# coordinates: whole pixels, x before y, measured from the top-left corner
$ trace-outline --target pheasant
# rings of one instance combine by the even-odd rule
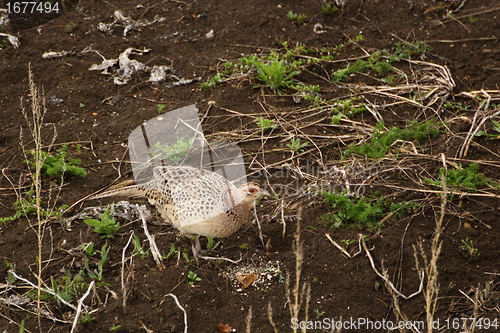
[[[264,195],[268,195],[267,191],[261,189],[257,183],[251,182],[237,188],[224,177],[214,172],[186,166],[158,166],[153,169],[153,178],[148,182],[107,191],[92,197],[93,199],[114,196],[143,197],[147,198],[151,204],[155,206],[164,220],[180,231],[184,235],[199,235],[214,238],[223,238],[231,236],[247,221],[251,210],[255,204],[255,200]]]

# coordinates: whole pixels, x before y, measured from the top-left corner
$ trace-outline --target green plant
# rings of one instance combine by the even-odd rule
[[[90,269],[89,265],[89,261],[87,257],[83,258],[85,268],[87,272],[89,277],[98,281],[102,281],[103,273],[104,270],[103,267],[106,262],[108,258],[110,248],[108,248],[106,244],[104,244],[99,252],[100,254],[101,259],[99,260],[97,264],[97,268],[93,270]]]
[[[313,311],[316,313],[317,317],[320,317],[324,315],[325,313],[326,312],[322,311],[321,312],[317,309]]]
[[[240,244],[239,247],[241,250],[248,250],[249,246],[248,244],[244,243],[245,244]]]
[[[304,57],[303,55],[313,52],[324,52],[322,51],[310,50],[302,45],[297,45],[293,48],[289,46],[287,42],[280,42],[284,52],[279,52],[272,50],[269,54],[259,55],[250,55],[242,57],[236,61],[229,61],[224,64],[224,68],[206,82],[201,85],[202,89],[212,88],[232,75],[237,73],[241,76],[251,76],[256,75],[258,80],[263,81],[265,86],[280,94],[287,89],[291,89],[300,90],[300,92],[306,92],[307,98],[314,99],[313,92],[319,91],[319,87],[304,84],[295,78],[308,64],[317,63],[328,59],[332,60],[331,50],[323,50],[329,55],[318,57]]]
[[[114,325],[110,328],[110,332],[114,332],[118,331],[121,327],[123,325]]]
[[[94,317],[93,319],[89,313],[85,313],[82,318],[80,322],[78,323],[83,324],[88,324],[92,322],[92,321],[96,319]]]
[[[475,136],[480,137],[484,136],[493,139],[500,139],[500,122],[493,120],[491,120],[492,124],[492,130],[498,133],[499,134],[488,134],[485,130],[477,132]]]
[[[384,50],[389,56],[394,55],[400,59],[405,59],[410,58],[413,56],[419,56],[424,53],[432,51],[432,47],[427,44],[423,42],[417,41],[413,43],[405,41],[401,41],[395,43],[391,51]]]
[[[132,238],[132,243],[134,246],[134,248],[135,256],[141,258],[145,258],[147,255],[149,251],[149,250],[144,251],[140,239],[136,236],[134,235]]]
[[[190,138],[178,137],[176,143],[171,145],[167,144],[162,144],[158,142],[153,145],[154,148],[150,150],[151,154],[155,157],[159,158],[168,162],[174,165],[178,165],[188,154],[194,142],[194,138]]]
[[[84,292],[88,286],[84,279],[84,271],[80,270],[78,273],[73,276],[70,270],[66,270],[65,274],[62,278],[54,279],[51,275],[51,282],[53,291],[59,295],[62,299],[68,302],[72,302],[78,293]],[[59,300],[57,297],[56,299],[59,304]]]
[[[469,258],[477,259],[480,255],[479,251],[478,249],[474,247],[474,241],[467,238],[461,240],[462,245],[460,247],[460,251],[464,257]]]
[[[356,240],[352,239],[354,240],[346,240],[344,239],[339,241],[342,242],[346,244],[346,245],[350,245],[356,242]]]
[[[67,33],[71,33],[77,30],[78,28],[78,24],[74,22],[70,22],[61,29],[62,31]]]
[[[478,18],[472,15],[469,15],[468,18],[471,23],[474,23],[478,21]]]
[[[163,104],[157,104],[157,112],[158,114],[162,114],[165,107],[165,105]]]
[[[340,9],[336,6],[330,3],[325,3],[327,4],[322,5],[321,10],[322,14],[326,15],[330,15],[339,10]]]
[[[455,103],[453,103],[449,101],[448,101],[443,104],[443,105],[445,108],[453,110],[464,111],[469,110],[471,106],[469,105],[464,106],[461,102]]]
[[[500,184],[497,182],[487,178],[483,173],[479,173],[479,165],[476,163],[471,163],[464,169],[460,163],[458,168],[453,170],[445,170],[444,168],[440,168],[439,172],[440,176],[444,174],[446,178],[446,185],[450,188],[459,190],[464,189],[470,192],[475,192],[478,188],[489,185],[500,189]],[[436,187],[441,188],[442,186],[441,181],[424,178],[424,180],[428,183]]]
[[[195,259],[190,259],[188,253],[184,250],[182,250],[180,246],[178,247],[174,247],[176,246],[172,243],[167,254],[161,257],[167,260],[171,257],[175,257],[177,261],[179,261],[181,256],[183,257],[186,262],[187,263],[191,262]]]
[[[34,195],[35,191],[31,189],[26,192],[26,197],[21,197],[12,205],[15,210],[14,215],[6,217],[0,218],[0,223],[17,220],[19,218],[24,216],[37,215],[36,199]],[[52,209],[40,209],[41,216],[47,216],[60,217],[65,209],[69,208],[67,205],[63,205],[59,208],[54,210]],[[42,203],[40,200],[40,204]]]
[[[4,260],[5,265],[9,268],[9,270],[7,274],[6,281],[8,285],[13,285],[16,281],[17,279],[13,273],[9,271],[15,269],[15,266],[11,263],[6,260]]]
[[[410,123],[406,128],[402,129],[394,127],[388,130],[385,130],[383,121],[378,122],[374,129],[370,141],[366,142],[359,146],[351,144],[348,149],[344,152],[344,156],[348,157],[352,155],[365,155],[370,158],[377,159],[385,156],[390,150],[392,145],[396,140],[413,141],[418,143],[422,143],[430,137],[437,137],[441,132],[438,126],[432,119],[422,124],[415,120]]]
[[[189,271],[187,277],[189,285],[193,285],[202,280],[197,274],[191,271]]]
[[[300,25],[304,23],[306,21],[307,17],[305,14],[296,14],[291,11],[289,11],[286,16],[286,18],[296,24]]]
[[[0,37],[0,49],[5,49],[10,47],[13,45],[10,42],[8,37]],[[3,29],[0,29],[0,33],[1,31]]]
[[[88,243],[80,245],[80,249],[88,256],[93,256],[97,253],[94,250],[94,244],[95,243],[92,242]]]
[[[202,90],[206,90],[212,88],[214,88],[218,83],[222,82],[225,78],[225,74],[223,73],[217,73],[217,74],[210,78],[209,78],[208,82],[203,82],[200,86],[200,87]]]
[[[303,152],[305,147],[307,147],[309,143],[308,141],[301,143],[301,142],[300,138],[294,139],[292,138],[290,142],[290,143],[287,144],[287,147],[290,148],[293,153],[299,153]]]
[[[82,163],[80,159],[72,158],[68,156],[68,144],[63,144],[61,148],[57,149],[55,154],[51,154],[47,152],[38,151],[39,156],[38,157],[42,162],[41,169],[42,173],[52,177],[57,177],[59,178],[69,174],[81,177],[86,177],[87,175],[85,169],[78,166]],[[33,156],[33,160],[27,161],[33,170],[36,166],[36,150],[29,151]]]
[[[364,72],[369,69],[375,71],[378,76],[381,77],[388,72],[392,72],[394,69],[391,63],[391,59],[386,57],[382,57],[381,51],[376,51],[369,56],[366,60],[361,59],[357,59],[355,63],[351,64],[344,68],[336,71],[332,73],[332,78],[331,78],[333,82],[341,82],[348,78],[351,74],[359,72],[359,73]]]
[[[172,243],[169,249],[169,251],[166,255],[162,256],[162,258],[167,260],[173,255],[174,257],[178,257],[180,255],[181,251],[181,250],[180,246],[176,248],[174,244]]]
[[[276,124],[274,119],[268,119],[261,117],[257,117],[255,121],[256,122],[258,127],[260,128],[262,132],[268,131],[269,130],[278,128],[279,126]]]
[[[79,293],[84,292],[88,288],[88,284],[84,281],[84,272],[80,270],[77,274],[73,275],[70,270],[66,270],[64,276],[56,279],[52,276],[50,278],[51,283],[52,291],[65,301],[72,302]],[[39,296],[37,291],[33,289],[28,291],[25,295],[30,298],[35,300],[39,298],[45,301],[55,299],[60,306],[62,306],[60,299],[56,297],[52,294],[42,290]]]
[[[278,94],[282,93],[284,89],[290,88],[295,81],[291,79],[300,73],[300,71],[294,70],[296,71],[290,70],[290,68],[284,60],[276,60],[269,63],[265,63],[260,61],[255,63],[256,69],[258,73],[257,78],[261,81],[265,83],[265,86],[269,88]]]
[[[367,110],[364,103],[353,104],[361,98],[352,98],[338,101],[332,106],[331,111],[336,114],[332,119],[332,124],[337,124],[340,122],[340,118],[344,117],[348,118],[358,113],[363,112]]]
[[[433,50],[430,46],[421,42],[409,43],[411,42],[402,41],[396,43],[392,49],[373,52],[366,60],[362,59],[358,59],[353,63],[342,69],[340,69],[332,73],[332,82],[342,82],[352,74],[355,73],[361,73],[370,70],[374,70],[378,77],[384,76],[385,74],[394,70],[392,63],[398,62],[402,59],[407,59],[413,56],[421,54]]]
[[[220,241],[215,242],[213,238],[209,237],[207,237],[207,241],[208,241],[206,246],[207,250],[212,251],[216,249],[220,244]]]
[[[420,205],[414,202],[402,202],[395,204],[390,204],[384,199],[369,200],[365,197],[358,198],[358,200],[347,196],[343,194],[336,194],[324,191],[318,192],[325,197],[325,202],[332,206],[334,212],[327,214],[321,216],[322,222],[326,225],[335,229],[353,226],[360,228],[366,227],[370,230],[377,230],[384,226],[380,221],[389,214],[397,218],[402,214],[410,212]]]
[[[84,219],[84,223],[94,228],[93,231],[97,233],[102,234],[101,238],[113,238],[120,226],[120,223],[115,220],[114,213],[114,203],[108,207],[102,215],[101,214],[100,220],[92,219]]]

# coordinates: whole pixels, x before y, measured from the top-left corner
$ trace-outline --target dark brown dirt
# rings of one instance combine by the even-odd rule
[[[395,285],[406,296],[420,288],[412,246],[421,240],[428,255],[440,206],[440,197],[434,193],[413,191],[417,174],[437,178],[441,154],[458,163],[480,161],[480,171],[493,179],[500,180],[498,140],[475,139],[466,159],[453,160],[470,127],[478,102],[460,93],[492,89],[493,103],[497,103],[500,78],[500,7],[497,0],[468,0],[450,16],[462,1],[400,0],[348,0],[338,13],[322,15],[320,0],[286,1],[241,1],[75,0],[64,3],[60,14],[12,15],[12,24],[2,30],[18,36],[22,46],[0,48],[0,217],[13,215],[16,192],[23,196],[33,183],[22,152],[33,148],[29,127],[20,110],[30,111],[28,68],[32,70],[37,87],[42,87],[47,101],[42,135],[48,147],[54,135],[56,145],[70,143],[70,155],[81,159],[89,175],[85,178],[67,177],[60,192],[56,191],[58,180],[44,178],[44,203],[57,207],[71,204],[119,179],[132,179],[125,143],[130,132],[141,123],[158,115],[157,104],[164,104],[167,111],[195,103],[204,117],[204,133],[216,137],[222,133],[256,129],[254,117],[289,112],[291,117],[300,117],[300,111],[313,106],[304,100],[298,106],[289,95],[276,96],[266,89],[252,89],[255,80],[234,80],[203,91],[199,85],[221,70],[223,62],[251,54],[264,54],[279,47],[277,40],[317,49],[339,45],[362,33],[364,41],[335,55],[339,59],[362,56],[364,51],[388,49],[400,40],[427,42],[432,48],[424,60],[448,67],[456,85],[448,100],[470,106],[469,111],[440,109],[442,119],[450,120],[450,131],[426,144],[425,158],[409,154],[372,163],[359,158],[357,163],[374,165],[380,173],[362,187],[368,196],[377,190],[391,200],[416,200],[423,204],[411,215],[388,220],[378,232],[353,227],[334,230],[320,223],[320,216],[330,211],[319,197],[298,198],[284,195],[262,201],[256,210],[265,222],[262,227],[269,248],[262,246],[254,227],[244,228],[221,244],[214,255],[243,259],[239,264],[166,260],[164,269],[158,269],[151,257],[135,258],[128,270],[133,273],[126,309],[122,306],[121,255],[132,230],[147,245],[140,223],[123,221],[117,236],[107,241],[111,249],[101,285],[84,301],[93,308],[91,323],[79,324],[75,332],[108,332],[112,326],[121,325],[119,332],[180,332],[184,330],[183,314],[167,294],[175,294],[187,312],[189,332],[219,332],[218,324],[226,324],[240,332],[273,332],[267,311],[270,303],[277,332],[290,332],[291,319],[285,284],[279,274],[295,279],[295,256],[293,248],[298,206],[302,206],[302,239],[304,243],[304,261],[300,283],[310,283],[309,320],[365,318],[372,321],[397,320],[390,294],[363,253],[347,260],[324,235],[328,232],[336,241],[357,239],[359,232],[367,235],[373,259],[380,272],[382,263]],[[461,331],[451,325],[453,318],[481,317],[499,321],[500,228],[498,190],[488,189],[489,196],[456,197],[448,204],[441,254],[438,262],[440,291],[435,318],[441,320],[441,331]],[[22,319],[28,332],[70,332],[73,310],[50,299],[41,305],[66,324],[42,316],[38,322],[35,301],[18,307],[5,304],[5,298],[26,293],[27,285],[18,280],[14,289],[5,285],[10,264],[21,277],[36,283],[37,241],[33,216],[0,224],[0,332],[16,332]],[[75,275],[83,266],[82,254],[68,251],[92,241],[98,250],[105,242],[79,219],[68,230],[55,218],[47,221],[43,245],[43,281],[50,287],[50,277],[61,278],[68,269]],[[152,49],[149,53],[133,58],[149,65],[170,65],[180,78],[202,78],[190,84],[171,87],[146,82],[148,74],[135,75],[127,85],[115,85],[111,77],[88,69],[103,60],[96,52],[80,52],[90,47],[106,58],[115,58],[128,47]],[[342,97],[350,88],[324,81],[325,74],[345,66],[346,62],[332,62],[324,66],[312,66],[299,77],[307,83],[321,85],[323,97],[330,99]],[[226,274],[234,269],[252,264],[278,269],[281,273],[270,273],[268,283],[252,285],[242,292]],[[424,120],[434,113],[404,104],[388,104],[378,111],[388,126],[403,126],[415,117]],[[111,34],[98,31],[97,24],[113,22],[113,12],[118,9],[133,19],[167,20],[123,34],[123,28],[115,28]],[[161,252],[166,254],[172,243],[189,253],[190,242],[168,226],[150,225]],[[267,142],[265,164],[272,165],[292,156],[284,148],[292,130],[277,130],[278,137]],[[401,310],[408,320],[425,320],[425,295],[420,294],[408,300],[400,299]],[[322,144],[323,163],[334,166],[350,141]],[[236,138],[247,157],[247,163],[260,154],[261,141],[247,141]],[[481,255],[475,260],[463,256],[458,249],[466,237],[473,240]],[[277,189],[294,186],[296,178],[275,176],[278,169],[271,169],[270,182]],[[317,167],[318,153],[312,152],[287,162],[297,166]],[[490,292],[476,314],[469,297],[474,300],[489,282]],[[85,200],[64,213],[66,218],[99,203]],[[294,24],[285,18],[289,11],[308,15],[303,25]],[[342,133],[317,125],[306,129],[307,135]],[[371,85],[373,77],[357,76],[347,79],[351,84]],[[52,59],[41,58],[48,51],[73,51],[68,56]],[[352,119],[374,125],[376,120],[370,115],[358,115]],[[187,272],[195,272],[202,280],[189,286]],[[330,28],[320,35],[312,32],[316,22]],[[281,212],[288,218],[286,236],[282,237]],[[497,332],[497,328],[476,328],[475,332]],[[402,64],[405,73],[419,69]],[[305,303],[298,319],[304,320]],[[386,332],[383,328],[365,331]],[[355,252],[357,242],[348,248]],[[213,29],[213,38],[205,37]]]

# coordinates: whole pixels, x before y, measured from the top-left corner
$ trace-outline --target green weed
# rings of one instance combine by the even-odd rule
[[[176,257],[180,256],[181,250],[180,246],[176,248],[174,244],[172,243],[167,254],[162,256],[162,258],[167,260],[172,256]]]
[[[356,240],[354,239],[350,240],[342,239],[344,240],[340,240],[340,242],[344,243],[348,246],[356,242]]]
[[[84,271],[79,271],[77,274],[73,275],[70,270],[66,270],[64,276],[56,279],[52,276],[50,278],[51,283],[52,291],[64,300],[68,302],[72,302],[78,295],[80,293],[84,292],[88,288],[88,284],[84,281]],[[62,306],[59,299],[53,295],[45,291],[41,291],[41,299],[45,301],[51,300],[55,299],[60,306]],[[38,293],[35,289],[28,291],[25,295],[30,298],[34,300],[38,299]]]
[[[307,17],[305,14],[296,14],[291,11],[289,11],[286,16],[286,18],[296,24],[300,25],[304,23],[306,21]]]
[[[265,83],[265,86],[269,88],[278,94],[282,94],[283,90],[291,88],[294,82],[292,78],[300,73],[300,71],[291,71],[289,65],[283,60],[276,60],[269,63],[260,62],[256,62],[255,64],[258,74],[257,78],[261,81]]]
[[[355,63],[347,66],[332,73],[332,82],[342,82],[354,73],[362,73],[368,70],[373,70],[379,78],[385,75],[385,74],[394,70],[392,63],[401,61],[401,59],[407,59],[432,50],[430,46],[424,43],[419,42],[411,43],[403,41],[401,42],[397,42],[392,49],[388,50],[377,51],[373,53],[366,60],[362,59],[357,59]]]
[[[468,18],[471,23],[474,23],[478,21],[478,18],[472,15],[469,15]]]
[[[97,264],[97,268],[92,270],[89,266],[89,261],[87,257],[83,258],[85,268],[89,277],[99,282],[102,281],[103,274],[104,270],[103,267],[104,265],[107,261],[109,253],[110,248],[105,244],[104,244],[99,252],[100,254],[101,259],[99,260]]]
[[[499,133],[497,134],[488,134],[485,130],[477,132],[475,136],[480,137],[487,137],[491,139],[500,139],[500,122],[493,120],[491,120],[492,124],[492,129],[493,131]]]
[[[317,318],[319,318],[325,314],[327,312],[321,311],[320,311],[318,309],[314,310],[315,314],[316,312]]]
[[[440,168],[439,173],[441,177],[444,173],[447,187],[457,190],[465,190],[469,192],[476,192],[478,188],[489,185],[500,189],[500,184],[497,182],[487,178],[483,173],[479,173],[479,165],[476,163],[471,163],[464,169],[461,164],[457,169],[447,171],[443,168]],[[425,178],[424,180],[435,187],[442,188],[441,181]]]
[[[377,123],[372,134],[370,141],[358,146],[352,143],[344,153],[344,157],[348,157],[352,155],[365,155],[370,158],[377,159],[385,156],[389,151],[393,143],[397,140],[411,141],[413,142],[422,143],[431,137],[437,137],[441,132],[438,125],[431,119],[431,120],[421,124],[414,120],[405,129],[395,128],[395,127],[385,131],[383,121]]]
[[[80,271],[73,276],[70,270],[66,270],[65,274],[62,278],[54,279],[51,275],[51,282],[53,291],[59,295],[63,299],[68,302],[72,302],[78,294],[84,292],[88,288],[88,284],[84,281],[84,271]],[[55,299],[59,302],[59,299]]]
[[[5,265],[9,268],[9,271],[7,273],[6,281],[8,285],[12,285],[16,282],[17,278],[15,276],[10,270],[15,270],[15,268],[14,264],[11,263],[6,260],[4,260]]]
[[[68,24],[61,28],[62,31],[67,33],[71,33],[77,30],[79,26],[78,25],[78,24],[74,22],[73,22],[68,23]]]
[[[26,216],[37,215],[36,203],[36,199],[34,195],[34,190],[30,189],[32,190],[27,191],[25,198],[21,197],[12,205],[15,210],[14,215],[6,217],[0,218],[0,223],[17,220],[22,217]],[[63,205],[59,208],[54,210],[48,209],[41,209],[40,212],[41,216],[48,217],[46,216],[60,217],[65,209],[69,208],[67,205]],[[42,202],[39,203],[42,204]]]
[[[9,40],[8,37],[0,37],[0,49],[5,49],[11,47],[12,47],[12,45]],[[1,28],[0,31],[1,33]]]
[[[82,324],[88,324],[92,322],[92,321],[96,319],[94,317],[93,319],[89,313],[85,313],[83,316],[83,317],[79,323]]]
[[[134,235],[132,238],[132,243],[134,246],[134,250],[135,256],[140,258],[144,258],[148,255],[149,251],[150,250],[144,250],[140,240],[137,236]]]
[[[358,42],[364,41],[364,36],[360,33],[358,35],[351,39],[351,38],[346,42],[339,44],[336,45],[332,47],[326,47],[319,50],[321,51],[319,52],[329,54],[326,56],[321,57],[322,60],[327,61],[333,60],[333,56],[331,56],[331,52],[335,53],[353,44],[360,43]]]
[[[111,332],[115,332],[119,330],[121,330],[119,329],[123,326],[121,325],[113,325],[112,328],[111,326],[109,331]]]
[[[381,77],[387,73],[395,70],[391,64],[391,59],[382,56],[381,52],[378,51],[371,54],[367,60],[361,59],[357,59],[355,63],[347,66],[332,73],[332,78],[330,79],[334,82],[342,82],[354,73],[361,73],[366,71],[370,69],[376,72],[377,76]]]
[[[327,4],[322,5],[321,10],[322,14],[326,15],[330,15],[338,11],[339,9],[338,7],[330,3],[325,3]]]
[[[478,248],[474,248],[474,241],[467,238],[461,240],[462,245],[459,247],[460,251],[464,257],[469,258],[478,259],[480,255]]]
[[[79,159],[72,158],[68,156],[68,144],[63,144],[61,148],[57,149],[55,155],[47,152],[39,151],[39,160],[44,161],[41,167],[42,173],[52,177],[60,178],[66,175],[73,175],[81,177],[86,177],[87,175],[85,169],[79,166],[83,162]],[[33,155],[33,160],[27,161],[34,170],[36,166],[36,152],[33,150],[29,152]]]
[[[159,158],[168,162],[174,165],[178,165],[188,154],[194,142],[194,138],[187,138],[179,137],[177,139],[177,143],[172,145],[157,143],[153,145],[154,148],[150,150],[151,154],[155,157]]]
[[[188,263],[194,261],[194,259],[190,259],[188,253],[184,250],[182,250],[180,246],[178,247],[177,247],[172,243],[167,254],[162,256],[163,259],[167,260],[171,257],[175,258],[175,260],[180,261],[181,255],[187,264]]]
[[[343,117],[348,118],[358,113],[363,112],[367,110],[364,103],[353,104],[361,98],[351,98],[349,99],[341,100],[337,102],[332,106],[331,111],[336,114],[332,119],[332,124],[338,124]]]
[[[157,104],[157,112],[158,114],[162,114],[165,107],[165,105],[163,104]]]
[[[290,143],[287,144],[287,147],[291,149],[292,152],[297,154],[303,152],[305,147],[308,146],[309,142],[308,141],[301,143],[301,142],[300,138],[294,139],[292,138],[290,142]]]
[[[114,204],[111,204],[105,211],[101,216],[100,220],[92,219],[84,219],[84,223],[94,228],[93,231],[97,233],[102,234],[101,238],[113,238],[120,226],[120,223],[115,220],[114,213]]]
[[[360,228],[367,227],[371,232],[385,226],[380,221],[390,213],[394,218],[398,218],[403,214],[408,213],[420,205],[414,202],[402,202],[395,204],[390,204],[385,199],[367,200],[366,196],[358,199],[349,197],[343,194],[336,194],[324,191],[318,192],[325,197],[325,202],[332,206],[334,212],[321,216],[322,222],[326,225],[335,229],[353,226]]]
[[[188,282],[189,285],[193,285],[202,280],[197,274],[191,271],[189,271],[187,276]]]
[[[261,117],[257,117],[255,121],[256,122],[258,127],[260,128],[263,133],[269,130],[275,129],[279,127],[275,122],[275,120],[273,119],[268,119]]]
[[[322,61],[320,58],[308,57],[302,57],[312,51],[302,45],[298,45],[293,48],[289,46],[287,42],[281,42],[283,52],[272,51],[266,55],[250,55],[243,57],[233,62],[226,62],[222,70],[200,86],[203,89],[213,88],[228,77],[233,73],[240,73],[247,76],[256,74],[257,79],[265,84],[262,85],[280,94],[289,89],[296,90],[314,90],[319,88],[309,87],[296,79],[296,75],[300,74],[304,67],[310,64]]]
[[[207,241],[208,241],[206,246],[207,250],[212,251],[213,251],[220,245],[220,241],[215,242],[213,238],[209,237],[207,237]]]
[[[393,49],[389,51],[384,50],[389,56],[394,55],[398,58],[403,59],[407,59],[413,56],[419,56],[424,53],[432,51],[432,47],[425,43],[417,41],[413,43],[405,41],[395,42]]]
[[[455,103],[448,101],[443,104],[443,106],[446,108],[452,110],[464,111],[469,110],[471,106],[469,105],[464,106],[461,102]]]
[[[225,79],[225,75],[222,73],[217,73],[217,74],[210,78],[209,79],[207,82],[203,82],[200,86],[200,87],[202,90],[206,90],[214,87]]]

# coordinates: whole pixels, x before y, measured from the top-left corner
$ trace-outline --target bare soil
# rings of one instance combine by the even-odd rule
[[[274,195],[256,205],[267,247],[260,243],[256,226],[249,225],[222,242],[212,255],[242,260],[237,263],[203,260],[198,263],[181,258],[164,260],[164,268],[158,268],[151,256],[126,261],[127,295],[125,308],[122,284],[122,253],[132,231],[148,246],[140,221],[124,221],[115,238],[103,240],[80,219],[68,226],[61,217],[44,221],[41,278],[47,287],[70,271],[74,275],[84,267],[81,245],[93,241],[97,250],[106,243],[111,248],[101,281],[85,300],[92,321],[78,324],[75,332],[106,332],[119,325],[118,332],[183,332],[185,316],[168,293],[174,294],[186,310],[189,332],[228,332],[226,325],[238,332],[292,332],[289,292],[294,290],[296,275],[296,226],[300,222],[304,258],[299,283],[301,320],[321,321],[328,317],[335,320],[426,321],[425,293],[429,275],[425,274],[422,292],[408,299],[398,297],[399,310],[393,305],[393,293],[375,272],[360,242],[348,246],[340,240],[356,240],[363,234],[378,272],[385,268],[396,289],[406,296],[418,291],[420,283],[414,248],[420,241],[429,261],[442,201],[440,190],[422,181],[423,177],[437,179],[445,158],[447,167],[478,162],[482,173],[494,180],[500,180],[499,140],[475,137],[465,157],[459,153],[467,134],[482,116],[498,112],[500,72],[500,6],[497,0],[434,1],[428,0],[347,0],[340,10],[330,15],[321,14],[321,0],[285,1],[242,1],[74,0],[62,3],[60,14],[11,15],[11,24],[1,30],[19,37],[19,48],[1,44],[0,57],[0,218],[14,215],[13,203],[32,187],[32,177],[25,161],[33,144],[29,124],[22,111],[30,112],[29,68],[37,86],[42,88],[46,99],[42,134],[47,150],[68,143],[71,156],[82,160],[88,177],[66,177],[62,187],[58,179],[43,178],[43,207],[71,206],[62,216],[68,218],[88,207],[109,204],[119,199],[79,200],[114,183],[132,178],[126,142],[129,133],[142,123],[158,115],[158,104],[164,104],[163,112],[196,103],[207,137],[238,143],[244,153],[248,171],[261,170],[257,180]],[[499,190],[487,186],[478,192],[450,197],[445,212],[440,256],[437,262],[439,290],[434,319],[440,321],[439,332],[467,331],[452,325],[454,318],[500,319]],[[321,85],[320,96],[330,102],[359,95],[376,112],[357,114],[346,127],[330,127],[332,114],[304,100],[296,101],[288,90],[279,96],[252,77],[233,78],[203,91],[199,86],[223,68],[224,63],[252,54],[267,54],[272,50],[281,50],[283,41],[316,50],[348,43],[327,62],[308,66],[298,77],[304,83]],[[16,306],[7,302],[33,288],[22,279],[9,286],[9,270],[36,284],[38,249],[36,218],[31,216],[0,224],[0,332],[17,332],[23,319],[26,332],[70,332],[75,310],[50,298],[41,301],[42,315],[37,317],[37,302],[31,299]],[[384,197],[392,202],[415,201],[422,205],[409,214],[383,220],[384,227],[375,231],[353,227],[333,229],[321,222],[321,216],[332,210],[316,192],[321,181],[338,183],[320,172],[334,167],[344,170],[363,195]],[[332,73],[366,54],[392,47],[400,40],[427,43],[433,50],[395,66],[408,77],[407,86],[429,80],[438,87],[417,104],[419,90],[377,92],[385,85],[373,72],[352,75],[342,84],[328,80]],[[448,124],[442,134],[416,147],[397,145],[388,157],[375,161],[360,156],[340,159],[348,145],[370,139],[362,124],[375,126],[377,112],[389,127],[405,127],[413,118],[421,122],[434,117]],[[151,51],[130,57],[148,65],[169,65],[177,77],[196,80],[189,84],[172,86],[172,82],[149,83],[147,73],[135,74],[126,85],[116,85],[110,75],[88,69],[104,59],[116,58],[129,47]],[[148,227],[164,255],[172,244],[190,254],[190,241],[168,226],[152,224]],[[112,23],[116,9],[134,20],[161,20],[140,28],[115,27],[110,33],[97,30],[99,23]],[[256,117],[277,119],[281,126],[259,139]],[[296,135],[317,145],[295,156],[286,145]],[[429,76],[447,68],[455,85],[446,91],[438,77],[424,77],[418,73],[431,67]],[[467,257],[459,250],[465,239],[472,240],[480,253],[478,258]],[[326,233],[352,253],[362,250],[357,256],[348,259],[326,238]],[[255,274],[260,279],[242,290],[236,276]],[[308,16],[303,24],[292,23],[286,16],[289,11]],[[362,326],[343,331],[387,332],[387,328]],[[66,56],[45,59],[43,53],[69,51]],[[202,279],[191,286],[187,277],[191,270]],[[498,328],[475,327],[474,332],[495,332]],[[71,303],[75,305],[85,291],[79,289]],[[481,126],[493,135],[490,119]],[[365,40],[349,44],[360,33]],[[447,101],[464,107],[445,107]],[[90,266],[96,270],[97,254]],[[312,331],[331,331],[325,326]],[[146,200],[131,200],[144,205]]]

